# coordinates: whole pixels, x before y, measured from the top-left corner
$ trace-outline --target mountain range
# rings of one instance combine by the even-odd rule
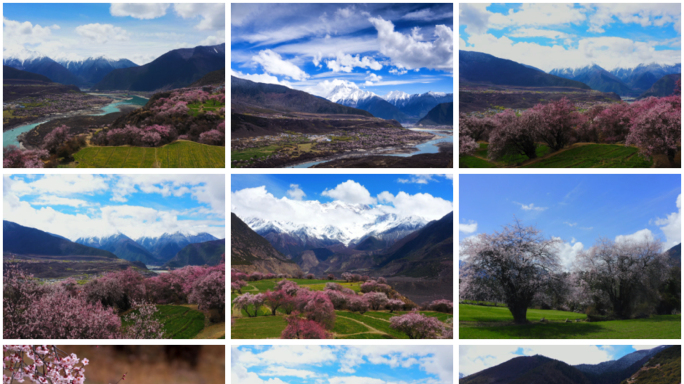
[[[170,260],[164,264],[165,267],[174,268],[180,268],[189,265],[197,265],[195,266],[209,265],[213,266],[221,263],[225,254],[225,239],[218,240],[213,240],[202,242],[189,244],[182,249]]]
[[[470,51],[459,51],[459,77],[462,83],[470,82],[500,85],[535,87],[571,87],[583,89],[591,89],[606,93],[614,93],[620,96],[638,97],[647,91],[663,77],[674,74],[681,74],[681,64],[672,65],[655,63],[641,64],[633,68],[615,68],[609,71],[594,63],[589,65],[578,67],[554,68],[547,73],[537,68],[505,59],[498,58],[488,54]]]
[[[681,64],[671,65],[663,65],[655,63],[649,64],[641,64],[634,68],[618,68],[608,71],[598,65],[594,64],[578,68],[565,68],[553,69],[549,73],[557,76],[582,82],[588,85],[593,89],[603,92],[614,92],[622,96],[638,96],[647,91],[660,79],[668,75],[681,73]]]
[[[373,116],[385,119],[392,119],[402,122],[412,123],[424,117],[432,108],[441,103],[453,102],[453,93],[432,92],[428,92],[421,94],[410,94],[400,91],[393,91],[384,96],[380,96],[370,91],[366,91],[359,88],[354,83],[344,83],[338,85],[323,97],[333,102],[347,106],[364,110],[370,112]]]
[[[486,383],[491,384],[535,384],[539,383],[558,384],[619,384],[624,382],[645,384],[668,383],[680,383],[681,351],[681,346],[661,346],[652,349],[636,351],[617,360],[604,362],[597,364],[583,364],[572,366],[560,361],[539,355],[517,357],[498,365],[459,379],[459,383],[464,384]],[[668,380],[662,380],[663,377],[671,375],[674,365],[676,374]]]
[[[101,80],[92,87],[97,90],[155,91],[159,90],[179,88],[187,86],[198,80],[208,73],[225,67],[225,43],[217,45],[209,46],[199,46],[192,48],[183,48],[170,51],[151,62],[141,66],[115,69],[106,74]]]
[[[152,91],[185,87],[197,81],[210,72],[225,68],[225,44],[171,50],[148,64],[140,66],[127,59],[114,60],[104,56],[92,57],[82,60],[55,60],[49,57],[33,52],[20,57],[3,57],[3,65],[17,69],[45,76],[53,82],[98,90]]]
[[[443,277],[445,271],[450,273],[453,260],[453,214],[449,213],[440,219],[430,222],[422,218],[413,216],[403,217],[393,214],[386,214],[378,217],[373,223],[343,227],[328,225],[298,224],[281,221],[269,221],[255,218],[237,219],[258,236],[268,243],[268,247],[261,241],[262,247],[273,248],[274,255],[281,260],[293,260],[304,272],[318,274],[362,271],[382,276]],[[347,209],[354,209],[361,214],[370,207],[360,204],[352,205],[336,201],[327,204],[326,209],[334,209],[336,205],[345,205]],[[249,260],[251,254],[243,253],[240,260]],[[235,258],[235,249],[231,249]]]
[[[433,125],[444,125],[453,126],[454,120],[454,106],[452,101],[448,103],[443,103],[439,104],[432,109],[421,119],[418,122],[419,125],[424,125],[428,126]]]
[[[76,243],[110,251],[120,258],[131,261],[139,261],[149,265],[162,265],[172,259],[183,249],[191,244],[201,243],[218,240],[217,238],[210,234],[202,232],[196,235],[184,234],[180,232],[171,234],[167,233],[157,237],[142,237],[134,240],[120,233],[114,235],[103,237],[83,237],[76,240]]]
[[[108,258],[117,258],[117,256],[109,251],[95,248],[76,243],[60,236],[56,235],[33,228],[22,226],[13,222],[3,220],[3,253],[10,253],[22,255],[68,256],[74,255],[79,256],[98,256]]]

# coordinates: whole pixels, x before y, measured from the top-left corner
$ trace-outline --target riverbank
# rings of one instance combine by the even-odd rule
[[[321,163],[312,165],[310,168],[453,168],[453,143],[449,144],[440,145],[440,152],[436,153],[426,153],[409,156],[408,157],[402,156],[372,155],[340,158],[335,160],[326,161]]]

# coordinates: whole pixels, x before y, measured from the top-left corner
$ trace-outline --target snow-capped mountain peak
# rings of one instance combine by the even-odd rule
[[[340,84],[333,88],[332,91],[324,97],[332,102],[341,103],[347,105],[352,103],[355,104],[363,100],[377,96],[377,95],[372,92],[363,90],[359,88],[353,83],[346,83],[344,84]]]
[[[401,91],[391,91],[386,95],[382,97],[387,101],[391,103],[396,103],[397,101],[410,99],[411,95],[405,92]]]

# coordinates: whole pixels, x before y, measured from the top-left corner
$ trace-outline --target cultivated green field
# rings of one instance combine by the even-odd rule
[[[199,333],[205,329],[205,316],[203,312],[185,306],[167,305],[157,305],[158,312],[154,315],[162,323],[164,331],[164,338],[177,339],[190,339],[195,338]],[[122,322],[124,327],[128,325],[126,322]]]
[[[538,159],[526,164],[528,157],[520,155],[505,158],[497,162],[487,160],[487,144],[481,142],[480,149],[472,156],[459,156],[459,166],[465,168],[511,167],[532,168],[648,168],[652,166],[652,162],[645,159],[638,154],[638,149],[633,147],[626,147],[622,145],[598,144],[577,145],[570,148],[549,154],[547,146],[539,145],[537,151]]]
[[[161,147],[154,148],[146,147],[132,147],[128,146],[112,147],[99,146],[87,147],[74,154],[75,161],[74,166],[78,168],[210,168],[225,168],[225,146],[212,146],[189,141],[177,141]]]
[[[661,315],[643,319],[620,320],[596,322],[571,322],[565,323],[565,318],[570,321],[586,319],[586,315],[564,311],[528,309],[527,319],[533,323],[522,325],[512,325],[513,318],[507,308],[459,304],[459,339],[544,339],[549,338],[564,339],[681,339],[681,315]],[[548,320],[548,322],[540,323],[541,318]]]
[[[390,339],[394,338],[407,339],[406,335],[391,328],[389,319],[394,316],[409,313],[407,312],[370,311],[363,314],[340,310],[336,310],[336,318],[335,325],[332,331],[334,338],[347,339]],[[231,330],[231,338],[236,339],[255,339],[278,338],[287,325],[283,312],[278,309],[274,317],[269,307],[264,307],[259,308],[259,316],[250,318],[244,310],[239,313],[234,307],[231,312],[235,322]],[[288,279],[302,286],[306,286],[313,290],[323,290],[327,282],[336,282],[359,293],[362,282],[349,283],[337,280],[322,280]],[[276,279],[249,282],[242,290],[243,293],[250,293],[254,294],[275,288]],[[423,315],[435,317],[443,322],[454,317],[450,314],[428,311],[420,311]],[[236,298],[238,294],[231,294],[231,301]]]

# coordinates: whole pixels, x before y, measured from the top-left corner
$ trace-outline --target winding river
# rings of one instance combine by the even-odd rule
[[[408,157],[419,154],[438,153],[439,151],[439,143],[452,142],[453,144],[453,134],[447,135],[444,130],[432,130],[415,128],[414,130],[422,132],[428,132],[438,136],[439,137],[421,144],[416,145],[417,151],[409,153],[374,153],[371,155],[389,156]],[[332,159],[312,161],[294,165],[287,167],[288,168],[307,168],[333,160],[338,158]]]
[[[6,147],[10,145],[21,146],[17,139],[20,134],[27,132],[39,125],[50,121],[53,119],[64,117],[62,116],[56,116],[37,123],[20,126],[7,131],[3,132],[3,147]],[[148,99],[137,96],[129,96],[129,98],[109,104],[101,108],[102,113],[86,114],[83,115],[98,116],[119,112],[119,106],[124,105],[134,105],[143,106],[147,103]],[[104,96],[111,97],[108,95],[102,95]]]

